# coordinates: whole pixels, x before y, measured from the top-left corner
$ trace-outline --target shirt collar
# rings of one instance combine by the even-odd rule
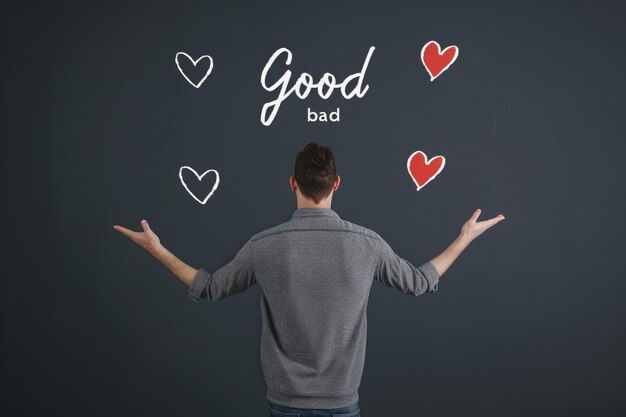
[[[329,208],[309,207],[303,208],[297,208],[292,215],[292,219],[295,218],[315,216],[326,216],[333,217],[339,219],[339,215],[333,210]]]

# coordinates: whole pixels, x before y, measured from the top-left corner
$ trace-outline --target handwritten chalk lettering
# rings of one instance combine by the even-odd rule
[[[356,96],[361,99],[369,89],[369,85],[363,86],[364,77],[371,57],[375,49],[373,45],[369,50],[362,67],[361,71],[348,76],[343,82],[337,83],[336,77],[330,73],[325,73],[316,84],[311,74],[304,72],[300,75],[294,85],[289,88],[289,83],[291,79],[292,73],[288,68],[284,73],[275,83],[268,85],[266,78],[269,71],[272,66],[279,57],[284,54],[286,54],[285,65],[290,65],[292,60],[292,54],[290,50],[284,47],[277,50],[270,58],[264,68],[261,75],[261,83],[264,89],[271,92],[279,89],[278,97],[275,100],[265,103],[262,108],[260,120],[265,126],[269,126],[273,121],[283,101],[294,92],[300,99],[304,99],[308,96],[312,89],[316,89],[319,96],[324,99],[329,98],[336,89],[341,90],[341,93],[345,99],[350,99]],[[350,91],[351,83],[354,85]]]
[[[336,111],[330,112],[327,116],[327,113],[323,111],[318,111],[320,112],[313,111],[309,108],[307,108],[307,122],[317,122],[315,121],[324,122],[340,122],[340,108],[336,108]]]

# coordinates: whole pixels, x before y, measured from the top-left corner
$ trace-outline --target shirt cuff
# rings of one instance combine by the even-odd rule
[[[428,261],[419,268],[424,274],[429,284],[429,288],[428,292],[438,292],[439,279],[440,277],[436,269],[432,263]]]
[[[207,298],[207,288],[211,277],[211,273],[207,272],[204,268],[200,268],[195,275],[193,279],[188,288],[188,295],[194,302],[198,303],[201,298]]]

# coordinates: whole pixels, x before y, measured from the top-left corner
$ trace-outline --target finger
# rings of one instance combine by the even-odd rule
[[[151,231],[150,227],[147,221],[148,220],[143,219],[142,221],[141,219],[141,225],[145,233]]]
[[[471,214],[470,220],[475,221],[477,220],[481,212],[481,209],[476,209],[472,215]]]
[[[501,215],[499,215],[495,217],[478,223],[480,225],[484,227],[485,229],[491,227],[501,221],[504,220],[504,216],[500,214]]]
[[[118,225],[114,225],[113,228],[118,231],[130,238],[134,240],[137,236],[139,233]]]

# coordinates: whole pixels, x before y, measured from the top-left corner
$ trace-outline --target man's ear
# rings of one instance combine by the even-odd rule
[[[289,183],[290,181],[290,188],[295,192],[297,188],[297,184],[294,176],[290,176]]]
[[[336,175],[336,178],[335,183],[333,189],[333,191],[336,191],[338,189],[340,182],[340,176],[338,175]]]

